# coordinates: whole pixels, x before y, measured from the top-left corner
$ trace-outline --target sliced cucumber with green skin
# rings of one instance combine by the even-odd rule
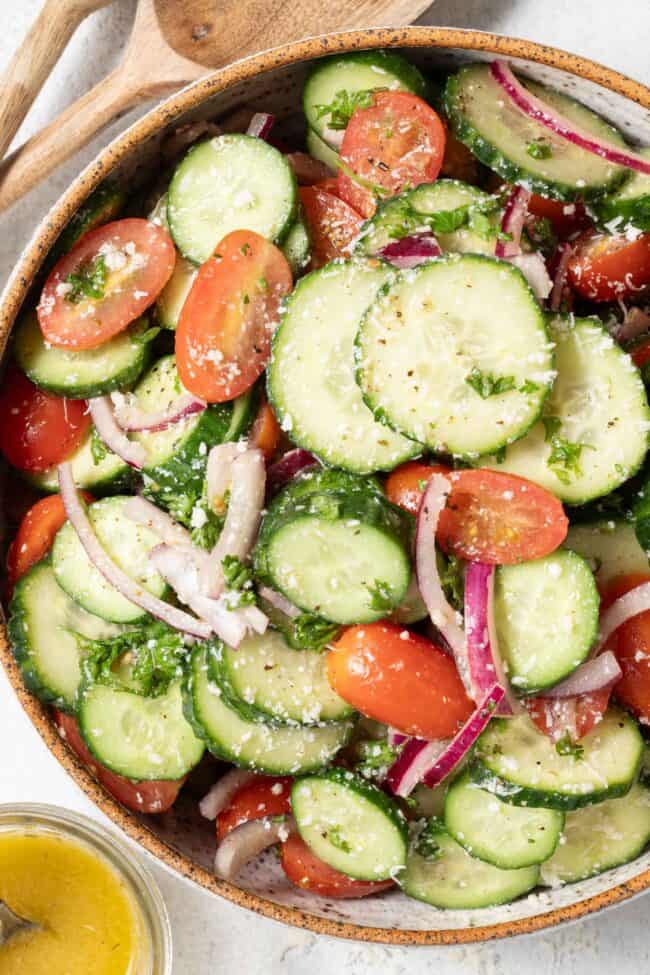
[[[51,259],[52,263],[69,251],[84,234],[95,228],[115,219],[121,212],[126,202],[127,196],[126,192],[114,184],[103,184],[96,189],[75,213],[61,233],[51,252]]]
[[[205,747],[184,716],[181,682],[173,682],[165,694],[157,697],[148,697],[113,686],[100,684],[82,685],[79,695],[77,719],[82,737],[92,754],[105,766],[118,774],[134,780],[177,780],[183,777],[200,761]]]
[[[93,456],[93,430],[91,430],[86,439],[68,459],[71,465],[73,478],[78,488],[91,490],[95,494],[115,493],[130,486],[133,481],[133,469],[116,455],[108,450],[97,463]],[[33,485],[46,493],[57,493],[59,488],[57,467],[54,467],[44,472],[25,476]]]
[[[506,262],[475,254],[449,255],[404,272],[383,288],[362,319],[356,341],[357,382],[375,418],[435,451],[470,459],[494,450],[523,436],[538,417],[554,379],[552,347],[548,339],[544,316],[522,273]],[[484,383],[490,384],[491,392],[486,396]]]
[[[87,611],[107,620],[120,623],[133,622],[146,615],[141,608],[128,600],[110,584],[90,561],[72,524],[67,521],[56,535],[52,550],[52,564],[56,580],[66,593]],[[160,538],[146,526],[138,525],[124,515],[124,507],[129,500],[125,495],[101,500],[89,505],[87,513],[94,530],[103,547],[114,562],[146,591],[159,598],[163,598],[167,591],[166,583],[158,573],[153,571],[148,559],[149,551],[160,543]]]
[[[329,685],[326,666],[326,654],[315,651],[300,651],[292,649],[278,631],[268,629],[264,635],[249,635],[236,650],[224,645],[210,658],[212,673],[229,705],[247,720],[270,723],[279,722],[287,724],[316,725],[326,722],[343,720],[355,713],[350,705],[336,694]]]
[[[176,169],[169,185],[167,207],[167,218],[172,236],[182,255],[197,264],[202,264],[212,255],[220,241],[229,233],[236,230],[251,230],[273,241],[282,242],[295,218],[297,190],[293,169],[281,152],[263,140],[240,134],[223,134],[192,147]]]
[[[643,740],[636,722],[627,714],[614,708],[609,710],[600,723],[580,741],[581,754],[561,754],[549,737],[538,731],[526,716],[493,720],[479,740],[470,769],[472,781],[506,801],[517,805],[567,810],[574,809],[626,794],[636,779],[643,756]]]
[[[650,412],[643,382],[631,359],[612,338],[597,318],[554,317],[550,322],[550,331],[556,346],[555,352],[558,375],[550,395],[544,406],[542,418],[523,439],[508,447],[502,457],[482,460],[482,465],[522,476],[542,486],[568,504],[580,504],[608,494],[626,481],[639,469],[646,455]]]
[[[573,551],[559,550],[542,558],[514,565],[498,566],[494,594],[494,613],[499,648],[511,683],[518,692],[530,695],[546,690],[572,673],[587,657],[598,633],[599,597],[594,577],[587,562]]]
[[[399,54],[381,50],[369,52],[357,52],[333,57],[316,63],[307,80],[303,92],[303,108],[309,127],[331,148],[339,148],[344,130],[330,127],[331,114],[321,112],[321,107],[330,105],[341,91],[349,95],[381,89],[409,91],[425,99],[427,90],[426,81],[418,69]]]
[[[632,170],[629,177],[620,188],[596,201],[592,204],[598,220],[610,234],[620,232],[631,226],[641,231],[650,231],[650,176]],[[650,160],[650,148],[636,150],[638,154]]]
[[[451,785],[446,797],[444,815],[445,825],[450,834],[470,855],[502,869],[517,869],[542,863],[550,858],[557,846],[564,824],[564,814],[558,810],[515,806],[505,802],[474,784],[468,774],[464,774]]]
[[[471,856],[449,834],[441,823],[432,833],[428,845],[432,850],[426,857],[417,852],[417,842],[409,853],[406,869],[398,879],[402,890],[409,896],[442,909],[478,909],[507,903],[527,893],[537,885],[539,877],[539,867],[535,865],[511,870],[504,870]]]
[[[563,546],[576,552],[589,562],[601,591],[614,579],[622,575],[635,574],[647,574],[649,570],[648,554],[640,545],[635,532],[635,527],[631,522],[610,520],[601,520],[596,522],[571,525]]]
[[[408,551],[409,523],[382,497],[365,489],[347,493],[311,493],[301,497],[281,494],[274,500],[263,520],[254,555],[256,573],[304,611],[316,613],[335,623],[346,624],[370,622],[384,617],[400,604],[408,588],[411,572]]]
[[[522,185],[547,197],[568,201],[596,196],[615,189],[625,178],[628,171],[571,143],[521,112],[508,97],[491,75],[489,65],[475,64],[462,68],[448,79],[444,97],[445,109],[453,131],[480,161],[498,173],[505,181]],[[525,78],[527,88],[583,130],[621,146],[626,144],[620,133],[603,119],[570,97]],[[540,158],[528,151],[530,146],[540,144],[550,149],[551,155]]]
[[[150,342],[143,338],[149,327],[146,319],[141,319],[129,328],[98,348],[86,351],[73,352],[45,344],[35,311],[31,311],[22,317],[16,328],[13,350],[17,363],[25,374],[40,388],[55,394],[72,398],[88,398],[104,395],[113,391],[128,389],[133,385],[145,368],[150,357]]]
[[[650,840],[650,792],[646,786],[636,783],[623,798],[611,799],[593,806],[568,813],[561,842],[550,859],[542,866],[540,879],[542,884],[553,887],[576,882],[596,875],[632,860],[641,854]]]
[[[339,155],[337,151],[331,147],[319,137],[313,129],[308,129],[306,136],[306,144],[307,152],[312,156],[322,162],[331,169],[333,175],[337,174],[339,166]]]
[[[490,196],[474,186],[453,179],[441,179],[431,184],[423,184],[412,190],[382,202],[374,215],[362,227],[355,246],[355,252],[368,255],[377,254],[381,249],[397,239],[432,229],[436,215],[443,211],[453,211],[490,201]],[[452,232],[444,233],[434,230],[438,242],[442,250],[448,252],[494,254],[497,231],[501,214],[497,209],[490,222],[494,225],[494,234],[483,236],[464,226]]]
[[[380,789],[361,777],[343,768],[334,767],[294,783],[291,794],[292,809],[300,835],[313,852],[329,866],[356,879],[369,881],[395,879],[406,864],[408,838],[407,822],[397,804]]]
[[[289,230],[285,239],[282,244],[282,250],[289,264],[295,278],[309,265],[311,245],[308,227],[301,215],[294,222]]]
[[[643,552],[647,557],[650,550],[650,478],[647,473],[642,479],[641,487],[636,491],[632,511],[634,522],[634,529],[637,541]],[[647,567],[642,571],[647,571]]]
[[[196,733],[206,744],[211,753],[238,766],[267,774],[297,774],[319,769],[327,764],[349,740],[353,725],[351,721],[335,722],[319,727],[280,726],[247,721],[226,703],[218,685],[211,680],[205,650],[194,651],[184,689],[185,713]]]
[[[420,452],[419,446],[378,422],[364,403],[354,375],[354,340],[362,316],[382,286],[395,275],[389,264],[362,261],[335,261],[308,275],[300,281],[288,301],[279,327],[274,336],[272,356],[267,375],[268,395],[282,426],[294,443],[315,453],[324,463],[359,473],[391,469]]]
[[[175,266],[171,277],[158,297],[156,304],[157,321],[163,328],[175,330],[184,304],[198,272],[196,265],[179,254],[177,254]]]
[[[8,632],[12,649],[26,685],[38,698],[68,712],[74,711],[76,693],[81,679],[81,664],[82,656],[75,633],[92,640],[104,640],[119,634],[123,628],[88,613],[69,597],[57,583],[49,558],[38,563],[17,583],[9,610]]]

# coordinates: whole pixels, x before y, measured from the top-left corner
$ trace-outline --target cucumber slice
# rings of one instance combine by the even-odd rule
[[[148,329],[147,319],[142,319],[103,345],[93,350],[73,352],[46,344],[39,326],[35,311],[29,311],[18,323],[14,340],[14,355],[20,368],[37,386],[51,393],[72,398],[86,398],[104,395],[115,390],[129,388],[138,378],[144,369],[149,358],[150,343],[143,337]]]
[[[72,525],[67,521],[56,535],[52,550],[52,564],[56,580],[66,593],[87,611],[109,621],[122,623],[138,621],[146,615],[141,608],[129,601],[110,584],[90,561]],[[160,538],[148,528],[136,524],[124,515],[123,510],[129,499],[125,497],[112,497],[95,502],[88,507],[88,516],[103,547],[117,565],[148,592],[161,599],[167,591],[166,583],[158,573],[153,571],[148,559],[148,552],[160,542]]]
[[[113,184],[102,184],[93,192],[72,217],[60,235],[52,249],[50,257],[52,264],[70,250],[84,234],[116,218],[122,210],[126,202],[127,195],[124,190]]]
[[[312,451],[325,463],[359,473],[391,469],[420,452],[420,447],[376,421],[364,402],[354,378],[354,341],[360,319],[379,290],[394,274],[388,265],[363,261],[351,262],[336,261],[308,275],[300,281],[287,303],[280,326],[274,336],[272,357],[267,373],[267,392],[283,428],[289,432],[293,442]]]
[[[610,233],[619,232],[630,226],[642,231],[650,231],[650,176],[631,170],[629,177],[620,188],[596,201],[593,206],[599,221]],[[650,159],[650,148],[635,150],[645,158]]]
[[[408,588],[411,573],[407,545],[408,526],[402,515],[379,494],[366,489],[363,481],[358,479],[363,487],[347,492],[307,493],[303,496],[285,491],[275,499],[264,518],[255,551],[255,567],[257,574],[303,610],[318,614],[335,623],[348,624],[373,621],[384,617],[402,601]],[[336,479],[341,479],[341,472],[332,472]]]
[[[199,650],[193,654],[185,687],[185,712],[195,731],[213,754],[240,767],[272,775],[297,774],[318,769],[327,764],[347,742],[352,730],[352,722],[333,722],[321,727],[274,726],[245,720],[225,701],[218,685],[211,680],[204,650]]]
[[[615,188],[625,179],[626,170],[572,144],[520,111],[492,77],[487,64],[474,64],[462,68],[448,79],[444,97],[446,114],[457,137],[483,162],[509,183],[518,183],[545,196],[566,201],[596,196]],[[582,129],[622,146],[626,144],[620,133],[600,117],[568,96],[524,78],[526,87]],[[538,159],[528,151],[533,144],[542,144],[550,149],[552,155]]]
[[[355,52],[318,61],[306,81],[303,93],[303,109],[309,126],[325,144],[334,149],[340,147],[346,120],[335,122],[340,128],[333,127],[331,114],[321,110],[333,103],[342,92],[349,96],[379,89],[404,90],[426,98],[426,81],[418,69],[399,54],[381,50],[369,52]]]
[[[542,311],[521,272],[508,263],[480,255],[451,255],[441,258],[399,275],[393,284],[387,284],[362,319],[356,341],[357,378],[366,402],[379,420],[437,452],[469,458],[492,451],[523,436],[538,417],[554,377],[553,358]]]
[[[156,304],[157,321],[164,328],[172,330],[176,329],[182,308],[198,272],[196,265],[177,253],[174,269],[171,277],[158,297]]]
[[[294,221],[282,245],[282,250],[289,264],[295,278],[303,272],[309,263],[311,246],[308,228],[302,216]]]
[[[413,819],[432,818],[442,819],[444,815],[445,804],[449,783],[445,781],[432,789],[421,783],[416,786],[409,798],[409,814]]]
[[[643,741],[636,722],[628,715],[616,709],[610,709],[599,724],[580,741],[582,756],[560,754],[550,738],[538,731],[527,717],[493,720],[479,740],[470,772],[473,781],[505,801],[518,805],[567,810],[574,809],[626,794],[635,780],[643,757]]]
[[[212,255],[220,241],[231,231],[247,229],[279,243],[284,239],[295,217],[297,189],[293,170],[282,153],[263,140],[240,134],[223,134],[192,147],[176,169],[168,188],[167,218],[172,236],[182,255],[197,264],[202,264]]]
[[[509,870],[532,866],[548,860],[556,848],[564,825],[564,815],[560,810],[513,806],[475,785],[466,772],[452,784],[446,796],[444,816],[446,828],[452,836],[470,855],[500,868]]]
[[[582,880],[628,862],[640,855],[650,840],[650,792],[646,786],[636,783],[623,798],[616,798],[582,809],[567,814],[563,837],[553,855],[542,867],[540,880],[543,884],[553,887]]]
[[[75,603],[57,583],[50,561],[45,560],[38,563],[17,583],[9,610],[8,632],[12,649],[26,685],[39,699],[51,703],[59,709],[70,712],[74,710],[76,693],[81,679],[81,654],[75,632],[91,640],[104,640],[120,634],[122,628],[88,613]]]
[[[558,376],[544,409],[542,418],[521,441],[508,447],[501,459],[483,459],[482,465],[522,476],[542,486],[569,504],[581,504],[610,493],[633,475],[641,465],[646,454],[650,412],[642,379],[630,358],[611,337],[597,318],[556,318],[550,321],[551,335],[556,344],[556,364]]]
[[[312,156],[322,162],[331,169],[333,174],[337,174],[339,163],[339,155],[337,151],[331,147],[319,137],[313,129],[308,129],[306,136],[306,144],[307,152]]]
[[[533,561],[498,567],[495,588],[495,621],[499,647],[508,671],[510,681],[517,691],[526,694],[534,694],[551,687],[573,672],[587,657],[598,632],[599,596],[592,572],[587,562],[573,551],[559,550],[552,554]]]
[[[490,201],[490,196],[475,187],[457,180],[441,179],[431,184],[422,184],[413,190],[387,200],[379,205],[375,214],[362,226],[354,252],[369,255],[375,254],[396,239],[431,229],[434,224],[433,215],[457,210]],[[501,214],[497,209],[490,219],[495,233],[483,236],[464,226],[452,232],[442,233],[435,228],[436,238],[442,250],[448,252],[494,254],[496,235]]]
[[[88,748],[103,765],[118,774],[134,780],[178,780],[187,774],[201,760],[205,745],[196,736],[184,716],[181,686],[179,681],[172,683],[164,695],[152,698],[111,686],[96,684],[82,687],[80,691],[77,718],[81,734]]]
[[[649,569],[648,555],[639,544],[633,524],[625,521],[603,520],[595,522],[571,525],[563,546],[576,552],[589,562],[601,592],[616,577],[629,574],[647,574]]]
[[[406,821],[397,804],[381,790],[361,777],[345,769],[334,767],[314,776],[298,780],[293,786],[291,796],[292,809],[300,835],[314,853],[329,866],[355,879],[371,881],[393,878],[406,866],[408,831]]]
[[[105,452],[97,462],[93,456],[93,430],[86,439],[69,458],[75,483],[79,488],[92,490],[93,494],[113,493],[129,487],[133,479],[133,471],[121,458],[109,451]],[[57,493],[59,488],[57,467],[54,467],[44,472],[27,476],[27,480],[43,491],[49,493]]]
[[[423,848],[423,834],[409,853],[405,871],[399,878],[400,886],[407,895],[442,909],[468,909],[483,908],[507,903],[525,894],[536,886],[539,878],[539,867],[535,865],[517,869],[502,869],[470,856],[447,832],[442,825],[431,821],[426,828],[426,856],[417,851]]]
[[[326,667],[326,654],[315,651],[298,651],[291,648],[279,632],[269,629],[263,636],[253,635],[246,638],[236,651],[224,644],[210,660],[214,667],[212,673],[229,705],[246,720],[270,723],[277,722],[288,724],[315,725],[330,721],[339,721],[349,717],[354,713],[350,705],[336,694],[329,685]]]

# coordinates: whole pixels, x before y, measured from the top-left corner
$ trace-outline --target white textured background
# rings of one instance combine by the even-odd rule
[[[231,971],[247,975],[376,975],[430,975],[570,975],[642,975],[650,966],[648,922],[650,895],[613,911],[561,930],[508,942],[465,948],[395,949],[354,944],[317,937],[257,917],[204,893],[151,863],[164,894],[172,920],[175,949],[174,975],[210,975]],[[438,0],[419,22],[444,26],[473,27],[526,37],[587,55],[649,84],[650,0]],[[53,759],[21,711],[0,670],[0,802],[45,801],[101,816]],[[116,64],[132,22],[135,0],[117,0],[112,7],[96,14],[80,28],[26,121],[20,137],[31,134],[100,79]],[[0,219],[0,286],[3,282],[36,223],[77,172],[137,112],[115,124],[46,183]],[[0,0],[0,70],[4,67],[37,12],[41,0]]]

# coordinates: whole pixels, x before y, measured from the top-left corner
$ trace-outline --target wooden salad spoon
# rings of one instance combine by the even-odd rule
[[[39,927],[36,923],[29,921],[13,912],[4,901],[0,900],[0,947],[14,935],[20,932]]]
[[[140,102],[165,95],[236,59],[298,39],[339,29],[367,26],[398,26],[412,21],[430,6],[430,0],[259,0],[139,0],[132,32],[121,62],[115,70],[67,109],[53,122],[8,156],[0,166],[0,211],[5,209],[46,178],[55,168],[78,150],[107,124]]]

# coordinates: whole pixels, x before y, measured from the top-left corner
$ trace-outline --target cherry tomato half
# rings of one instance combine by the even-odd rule
[[[445,738],[453,735],[472,712],[473,706],[466,694],[453,659],[427,639],[394,624],[380,622],[347,628],[334,644],[327,658],[328,679],[334,690],[365,716],[389,725],[407,734],[430,739]]]
[[[58,261],[46,281],[37,310],[40,327],[46,340],[54,346],[76,350],[93,349],[103,344],[122,331],[153,303],[171,276],[175,265],[176,253],[172,239],[165,229],[144,219],[128,218],[103,225],[83,235],[69,252]]]
[[[570,203],[549,199],[533,193],[528,204],[528,211],[536,217],[548,219],[557,237],[563,240],[571,236],[589,225],[589,219],[583,204],[579,201]]]
[[[297,887],[329,898],[360,898],[389,889],[394,885],[392,880],[370,882],[355,880],[329,866],[314,854],[300,836],[294,834],[283,843],[281,849],[281,865],[288,879]]]
[[[536,726],[556,743],[567,736],[574,742],[579,740],[591,731],[602,719],[607,709],[611,693],[611,687],[603,690],[568,698],[558,699],[540,697],[524,698],[522,702]]]
[[[631,241],[626,235],[610,235],[588,230],[575,242],[573,254],[568,265],[568,280],[572,288],[583,297],[595,302],[621,300],[635,296],[650,285],[650,233],[641,234]]]
[[[217,838],[220,843],[235,827],[250,821],[267,817],[287,814],[291,813],[290,793],[293,779],[286,777],[273,777],[260,775],[242,786],[234,795],[225,809],[218,815],[216,820]]]
[[[265,368],[270,354],[271,338],[278,323],[280,301],[292,288],[291,270],[282,252],[270,242],[253,231],[243,230],[230,233],[221,241],[212,257],[201,266],[181,311],[175,338],[176,361],[181,381],[190,392],[210,403],[229,401],[249,389]]]
[[[410,461],[399,466],[389,475],[385,483],[385,492],[389,500],[394,504],[414,515],[417,514],[424,489],[431,474],[438,473],[448,476],[451,470],[443,465],[430,465],[415,461]]]
[[[321,186],[305,186],[300,188],[299,193],[311,240],[311,267],[315,269],[334,259],[349,256],[348,247],[358,234],[364,221],[354,209],[341,199]]]
[[[48,496],[38,501],[31,507],[22,520],[17,533],[9,549],[7,556],[8,585],[13,588],[15,584],[31,567],[42,559],[51,548],[55,536],[67,519],[66,514],[61,497],[57,494]],[[86,492],[81,492],[86,503],[91,503],[94,499]]]
[[[643,723],[650,723],[650,611],[646,611],[629,619],[614,632],[607,642],[607,648],[613,651],[616,656],[623,673],[613,692],[614,696]],[[603,595],[602,607],[606,608],[619,597],[639,585],[650,581],[650,575],[632,574],[614,579]]]
[[[340,155],[343,167],[338,174],[339,196],[365,217],[371,217],[376,208],[377,197],[396,195],[406,188],[434,181],[440,172],[445,150],[445,129],[439,116],[424,100],[410,93],[399,91],[378,91],[367,109],[358,108],[351,117],[345,132]]]
[[[35,473],[42,472],[66,459],[85,439],[91,424],[91,418],[85,400],[71,400],[55,396],[39,389],[15,367],[9,367],[0,391],[0,415],[4,418],[0,428],[0,449],[10,463],[19,470]]]
[[[272,459],[278,448],[282,435],[280,426],[273,410],[269,403],[264,399],[260,406],[250,431],[249,440],[250,446],[260,449],[264,455],[264,459],[268,462]]]

